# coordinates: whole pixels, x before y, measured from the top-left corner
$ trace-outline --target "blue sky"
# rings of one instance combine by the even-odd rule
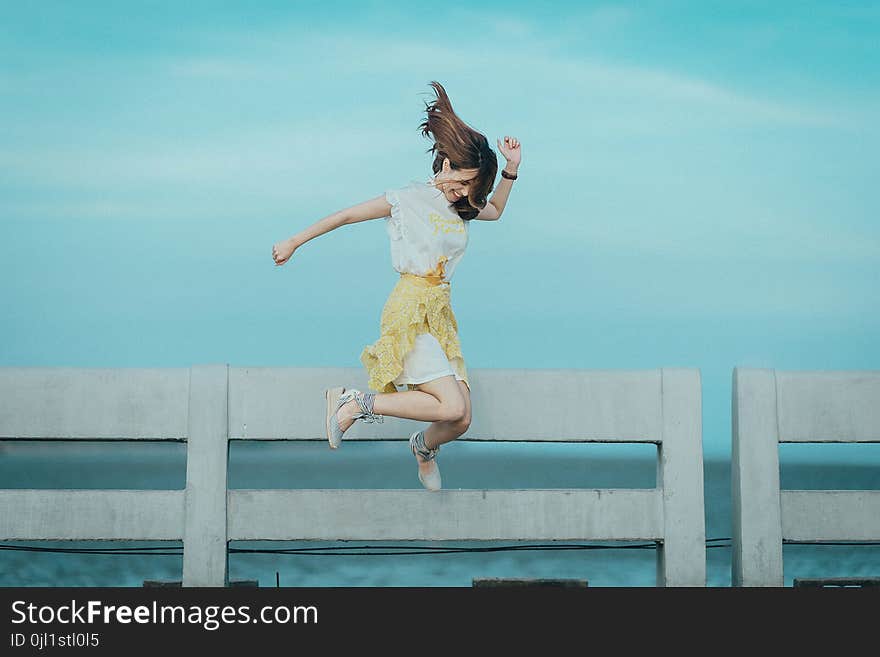
[[[429,143],[417,133],[431,79],[443,82],[460,116],[490,139],[513,134],[522,141],[523,164],[502,221],[473,223],[468,252],[456,271],[452,295],[468,367],[611,368],[700,367],[703,379],[704,445],[708,454],[729,453],[731,372],[734,365],[786,369],[880,369],[880,202],[876,191],[880,104],[880,10],[875,3],[741,2],[537,3],[508,1],[473,3],[207,3],[42,3],[0,9],[0,145],[0,366],[180,367],[205,361],[260,366],[359,366],[359,351],[377,337],[380,309],[395,280],[382,220],[341,229],[310,242],[283,268],[271,262],[271,245],[335,211],[430,175]]]

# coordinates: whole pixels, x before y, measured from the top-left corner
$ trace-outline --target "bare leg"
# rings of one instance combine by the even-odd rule
[[[425,431],[425,445],[430,449],[436,448],[442,444],[447,443],[461,436],[468,428],[471,418],[471,408],[469,388],[463,381],[458,381],[449,376],[419,385],[419,389],[429,391],[433,393],[451,395],[451,389],[447,393],[448,379],[452,379],[452,383],[456,384],[465,405],[465,413],[458,419],[434,421]],[[419,470],[423,476],[428,475],[433,469],[437,467],[434,461],[425,461],[416,453]]]
[[[461,420],[469,407],[453,375],[448,375],[419,385],[419,390],[404,391],[391,393],[376,393],[373,404],[373,412],[376,414],[430,422],[453,422]],[[352,400],[341,407],[337,413],[337,419],[342,430],[347,430],[360,412],[357,402]]]
[[[432,449],[446,443],[456,439],[465,433],[470,425],[471,417],[471,403],[468,385],[463,381],[457,381],[462,395],[465,401],[465,412],[464,416],[457,420],[435,421],[425,430],[425,440],[426,446]]]

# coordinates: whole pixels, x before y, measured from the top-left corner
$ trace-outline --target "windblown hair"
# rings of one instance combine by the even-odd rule
[[[439,82],[431,81],[431,85],[436,93],[436,99],[430,103],[426,103],[427,118],[419,126],[422,135],[434,141],[433,146],[426,151],[435,153],[432,169],[435,175],[441,170],[444,158],[449,158],[452,169],[479,169],[478,175],[469,186],[467,197],[458,200],[451,205],[463,220],[473,219],[486,204],[488,195],[492,191],[497,171],[497,158],[484,135],[465,124],[455,113],[444,88]]]

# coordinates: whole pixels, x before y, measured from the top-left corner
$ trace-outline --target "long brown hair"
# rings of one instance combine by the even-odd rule
[[[452,206],[462,219],[472,220],[486,204],[488,195],[492,191],[497,171],[497,158],[484,135],[465,124],[455,113],[444,87],[437,81],[430,82],[436,94],[436,100],[426,104],[427,119],[418,126],[422,135],[433,140],[435,144],[426,151],[435,153],[432,169],[435,175],[441,170],[444,158],[449,158],[452,169],[479,169],[478,173],[468,188],[468,196],[457,200]]]

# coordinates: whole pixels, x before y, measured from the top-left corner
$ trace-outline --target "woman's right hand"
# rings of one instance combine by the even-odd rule
[[[277,267],[286,263],[296,249],[296,244],[290,239],[284,240],[273,245],[272,252],[273,259]]]

